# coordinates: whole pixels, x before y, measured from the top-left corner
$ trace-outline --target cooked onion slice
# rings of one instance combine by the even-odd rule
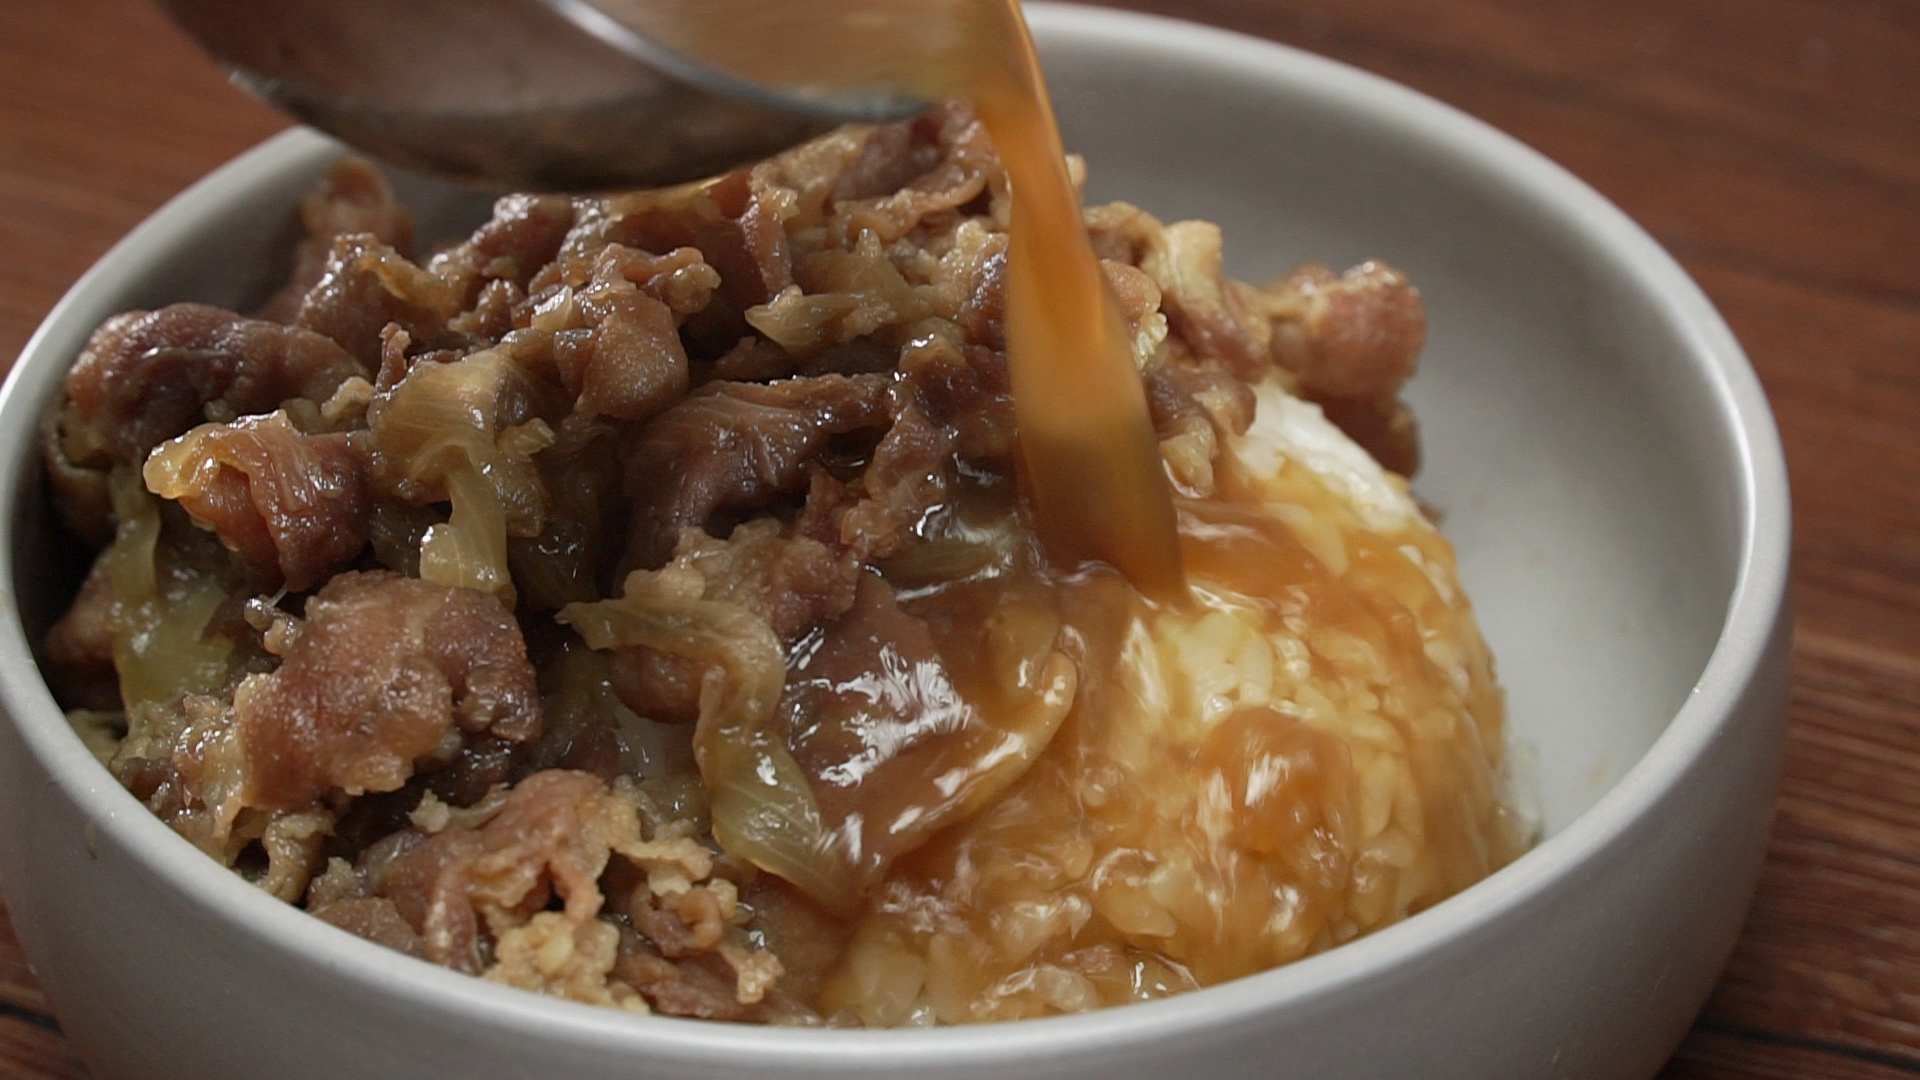
[[[658,572],[636,571],[627,578],[623,597],[591,604],[570,604],[558,614],[596,650],[640,646],[711,665],[702,685],[695,743],[696,760],[709,792],[714,836],[725,849],[790,882],[829,907],[844,910],[855,901],[844,863],[830,853],[829,840],[808,779],[770,726],[785,678],[785,659],[777,638],[765,620],[737,604],[701,599],[702,584],[698,573],[672,569]]]

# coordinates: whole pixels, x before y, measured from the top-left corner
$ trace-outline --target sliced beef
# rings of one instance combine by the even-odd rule
[[[416,347],[428,349],[460,345],[460,338],[448,330],[448,322],[458,311],[461,302],[447,282],[416,265],[371,234],[349,234],[335,238],[321,278],[305,296],[294,321],[297,325],[332,339],[370,369],[382,362],[382,331],[392,323],[405,330]]]
[[[1253,389],[1230,373],[1221,369],[1183,364],[1166,364],[1148,371],[1144,381],[1151,417],[1164,438],[1180,421],[1193,416],[1204,416],[1230,434],[1243,434],[1253,421],[1256,400]]]
[[[838,180],[828,234],[833,244],[850,247],[866,232],[887,243],[906,237],[936,215],[956,211],[979,199],[993,185],[1005,189],[1005,175],[982,124],[969,105],[948,101],[910,123],[878,129],[867,141],[860,156]]]
[[[763,173],[745,168],[701,185],[610,196],[587,207],[567,244],[569,252],[595,249],[610,242],[661,254],[685,247],[698,248],[720,274],[722,292],[737,312],[764,302],[793,282],[789,243],[783,228],[779,194]]]
[[[1217,224],[1186,220],[1167,226],[1142,256],[1140,266],[1161,288],[1163,308],[1170,328],[1199,358],[1220,363],[1244,380],[1257,381],[1268,369],[1271,332],[1268,324],[1253,307],[1248,287],[1225,276],[1222,260],[1222,236]]]
[[[835,549],[806,537],[787,534],[776,519],[762,518],[742,524],[724,541],[690,529],[681,538],[673,565],[697,570],[706,582],[704,598],[737,604],[765,618],[776,635],[789,644],[818,623],[838,616],[852,606],[861,560],[844,549]]]
[[[511,194],[496,201],[492,216],[464,242],[438,254],[428,262],[427,269],[447,284],[461,308],[472,308],[479,300],[483,290],[493,284],[513,285],[524,294],[533,276],[554,260],[575,220],[574,200],[559,195]]]
[[[1389,470],[1411,477],[1421,463],[1418,432],[1411,410],[1397,397],[1402,386],[1414,375],[1425,338],[1426,320],[1420,295],[1403,274],[1382,262],[1368,261],[1337,275],[1323,265],[1309,264],[1267,287],[1257,301],[1273,323],[1272,360],[1298,378],[1301,395],[1320,404],[1329,418]]]
[[[1033,681],[1010,700],[983,700],[981,685],[968,686],[942,653],[928,624],[900,608],[892,589],[876,574],[862,574],[853,606],[793,652],[776,728],[811,786],[826,828],[858,889],[877,883],[891,864],[1013,782],[1045,747],[1072,700],[1075,682],[1072,665],[1052,649],[1051,632],[1036,639],[1033,653],[997,676],[1010,685]]]
[[[228,422],[240,416],[272,411],[293,397],[324,403],[348,378],[366,376],[369,369],[327,337],[309,330],[250,319],[203,304],[180,303],[152,312],[132,312],[109,319],[92,337],[67,377],[68,402],[59,427],[67,462],[95,467],[110,462],[139,464],[154,447],[204,421]]]
[[[148,489],[162,497],[177,500],[196,520],[212,528],[225,546],[241,555],[270,582],[276,580],[295,592],[315,588],[351,562],[366,544],[370,533],[370,499],[364,459],[346,434],[304,435],[282,411],[223,424],[204,424],[157,449],[143,470]]]
[[[322,279],[336,238],[354,234],[367,234],[405,256],[412,252],[413,226],[411,215],[398,204],[390,186],[377,168],[362,158],[346,157],[335,163],[322,185],[303,200],[300,214],[305,233],[296,250],[294,268],[288,281],[261,310],[258,317],[285,324],[294,320],[307,293]]]
[[[704,309],[720,279],[695,249],[683,248],[659,257],[614,243],[600,249],[591,260],[575,259],[535,295],[529,325],[508,335],[504,343],[521,364],[549,369],[575,400],[574,411],[586,417],[604,416],[631,421],[648,419],[685,395],[690,384],[689,362],[678,330],[686,316]]]
[[[1403,274],[1384,263],[1371,260],[1338,275],[1319,263],[1306,265],[1267,288],[1262,304],[1273,323],[1272,356],[1275,363],[1297,374],[1307,396],[1335,398],[1392,397],[1414,373],[1425,336],[1426,320],[1419,294]]]
[[[1326,396],[1316,397],[1327,418],[1370,454],[1382,467],[1406,477],[1414,476],[1421,463],[1421,447],[1417,423],[1410,407],[1396,397],[1377,395],[1353,398]]]
[[[736,1016],[766,1001],[781,967],[771,955],[746,945],[733,928],[739,891],[732,881],[716,876],[712,854],[687,837],[643,837],[646,826],[632,788],[612,787],[590,774],[554,768],[520,780],[497,804],[453,820],[431,821],[426,813],[415,813],[416,827],[395,833],[366,851],[351,870],[339,863],[309,891],[309,908],[336,925],[404,947],[436,963],[524,988],[593,1003],[639,1007],[637,994],[664,1010],[686,1015],[684,982],[693,977],[710,1007]],[[627,926],[600,918],[607,907],[617,908]],[[664,967],[634,964],[643,955],[658,959]]]
[[[384,572],[339,574],[308,601],[305,620],[277,671],[242,682],[234,700],[235,724],[244,764],[243,802],[270,809],[299,807],[335,790],[349,795],[398,789],[415,772],[416,762],[478,733],[518,743],[537,738],[541,720],[535,677],[518,626],[496,600],[474,591],[448,588]]]
[[[853,501],[839,517],[837,525],[839,547],[854,553],[859,561],[886,559],[900,553],[912,541],[915,529],[927,514],[947,501],[954,481],[954,443],[946,428],[931,421],[917,403],[906,398],[897,405],[894,422],[876,446],[866,467],[847,493]]]
[[[646,424],[624,449],[625,491],[634,501],[628,551],[629,566],[658,567],[670,557],[684,528],[703,528],[718,510],[763,507],[777,497],[804,489],[807,463],[828,449],[833,438],[865,430],[881,430],[890,422],[888,392],[892,378],[880,375],[826,376],[787,379],[773,384],[710,383]]]

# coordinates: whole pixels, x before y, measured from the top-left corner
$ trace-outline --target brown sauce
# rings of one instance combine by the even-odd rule
[[[1142,593],[1167,600],[1177,596],[1183,584],[1172,504],[1143,392],[1116,302],[1090,246],[1047,91],[1017,0],[986,4],[999,16],[974,47],[977,58],[967,86],[1008,170],[1014,192],[1007,275],[1009,363],[1027,478],[1038,531],[1053,556],[1067,565],[1094,558],[1118,568]]]

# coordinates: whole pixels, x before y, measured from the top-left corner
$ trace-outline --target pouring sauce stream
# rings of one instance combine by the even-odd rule
[[[904,92],[920,98],[970,97],[1008,172],[1014,197],[1005,280],[1008,357],[1024,480],[1037,531],[1053,561],[1065,569],[1093,559],[1112,565],[1147,597],[1171,601],[1185,592],[1172,499],[1123,317],[1089,241],[1035,50],[1017,0],[829,0],[777,5],[758,0],[597,0],[605,13],[683,53],[739,78],[812,96],[858,91]]]

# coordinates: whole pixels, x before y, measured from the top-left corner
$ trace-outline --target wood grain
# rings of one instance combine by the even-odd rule
[[[1798,627],[1788,760],[1770,852],[1746,931],[1713,999],[1663,1075],[1666,1080],[1886,1080],[1920,1075],[1920,3],[1915,0],[1124,0],[1127,6],[1197,19],[1312,49],[1397,79],[1482,117],[1554,157],[1621,205],[1681,258],[1726,315],[1752,356],[1779,418],[1794,488]],[[123,232],[196,177],[285,124],[278,116],[233,90],[142,0],[0,3],[0,356],[12,357],[59,294]],[[82,1077],[7,927],[0,907],[0,1078]]]

